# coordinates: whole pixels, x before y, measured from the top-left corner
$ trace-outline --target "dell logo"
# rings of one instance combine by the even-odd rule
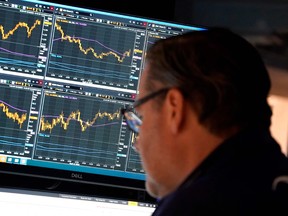
[[[71,177],[74,178],[79,179],[83,179],[83,178],[82,174],[76,173],[71,173]]]

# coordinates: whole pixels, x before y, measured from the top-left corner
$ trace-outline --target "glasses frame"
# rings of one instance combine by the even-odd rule
[[[129,106],[121,109],[121,114],[125,117],[127,125],[128,125],[129,129],[135,133],[135,134],[139,134],[139,128],[142,124],[142,120],[140,116],[136,113],[134,109],[139,106],[142,105],[152,99],[161,94],[167,94],[167,92],[172,88],[164,88],[160,89],[147,95],[140,99],[135,101],[133,105],[134,106]]]

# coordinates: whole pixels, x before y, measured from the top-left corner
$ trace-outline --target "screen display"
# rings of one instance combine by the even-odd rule
[[[126,123],[120,113],[121,108],[133,103],[138,92],[139,79],[144,66],[146,49],[157,40],[191,31],[203,30],[204,28],[118,14],[40,1],[1,0],[0,6],[0,172],[16,173],[24,175],[33,175],[59,179],[65,179],[140,188],[144,188],[145,173],[143,169],[138,154],[130,147],[136,136],[128,130]]]

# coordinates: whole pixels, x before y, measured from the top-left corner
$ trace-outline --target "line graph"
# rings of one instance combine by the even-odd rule
[[[65,34],[61,26],[56,22],[55,26],[58,31],[60,32],[62,38],[54,39],[54,41],[61,40],[61,41],[65,40],[71,43],[77,44],[80,51],[86,55],[88,55],[90,51],[91,52],[95,58],[99,59],[103,59],[103,58],[111,55],[112,56],[120,63],[122,63],[126,57],[130,57],[131,50],[124,51],[124,53],[122,54],[102,44],[98,41],[96,40],[88,39],[81,37],[77,37],[66,35]],[[108,51],[102,52],[98,54],[93,47],[83,48],[82,41],[91,41],[97,43],[106,48],[107,48]]]
[[[133,49],[136,35],[134,32],[113,28],[107,25],[103,25],[87,23],[80,23],[67,20],[56,19],[51,58],[50,57],[48,76],[56,76],[60,74],[61,77],[69,77],[75,80],[90,80],[100,82],[104,82],[125,85],[129,84]]]
[[[115,160],[118,148],[118,143],[121,124],[120,105],[95,98],[91,98],[83,96],[72,96],[68,94],[51,94],[46,91],[43,107],[43,111],[40,120],[38,141],[35,154],[36,157],[43,157],[56,158],[60,160],[75,161],[97,164],[102,164],[115,165]]]
[[[5,87],[1,86],[0,89],[0,138],[0,150],[15,152],[24,152],[24,145],[27,132],[26,132],[28,121],[29,112],[32,95],[32,92],[24,90],[13,88]]]
[[[22,71],[26,69],[30,71],[31,70],[35,70],[37,67],[37,59],[39,51],[39,46],[43,21],[42,17],[30,14],[23,14],[15,12],[12,10],[2,8],[0,11],[0,67],[12,67],[21,68]]]
[[[18,22],[18,24],[16,24],[14,28],[10,30],[6,33],[5,34],[4,26],[2,25],[0,25],[0,31],[2,36],[2,40],[6,40],[7,39],[14,34],[14,32],[20,28],[25,28],[27,33],[27,38],[30,38],[31,35],[33,30],[38,26],[41,25],[41,21],[37,19],[36,19],[33,25],[30,28],[26,22]]]
[[[81,113],[78,109],[76,112],[72,111],[66,118],[65,116],[63,112],[63,110],[59,116],[51,116],[45,115],[47,116],[42,116],[40,122],[40,130],[43,131],[49,130],[51,134],[53,128],[59,125],[65,130],[68,130],[71,121],[75,121],[79,123],[80,128],[82,132],[86,131],[87,128],[92,127],[93,127],[96,122],[99,118],[101,119],[105,117],[109,120],[111,121],[115,119],[119,119],[120,117],[120,110],[115,111],[117,112],[112,113],[104,112],[102,113],[99,111],[95,114],[92,120],[90,120],[84,121],[81,117]],[[51,122],[47,121],[44,120],[48,118],[52,118]]]
[[[26,121],[27,117],[27,110],[22,110],[15,107],[1,100],[0,101],[0,108],[1,110],[5,115],[8,119],[11,119],[18,124],[20,128],[22,128],[22,124]],[[10,108],[15,111],[10,112]],[[18,111],[22,112],[22,114],[18,114]]]

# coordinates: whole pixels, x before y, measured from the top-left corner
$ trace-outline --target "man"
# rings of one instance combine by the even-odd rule
[[[277,215],[279,201],[272,188],[273,180],[277,177],[288,173],[288,163],[278,144],[271,136],[269,129],[272,112],[267,102],[267,98],[270,88],[270,81],[268,73],[262,60],[255,48],[244,39],[228,30],[215,28],[209,30],[192,32],[158,41],[148,50],[146,57],[146,64],[141,79],[138,98],[134,105],[136,112],[132,109],[127,109],[123,111],[129,126],[138,136],[135,146],[140,155],[144,169],[147,175],[146,184],[147,191],[150,195],[159,199],[159,204],[153,215],[158,216],[181,215],[259,215],[263,213]]]

